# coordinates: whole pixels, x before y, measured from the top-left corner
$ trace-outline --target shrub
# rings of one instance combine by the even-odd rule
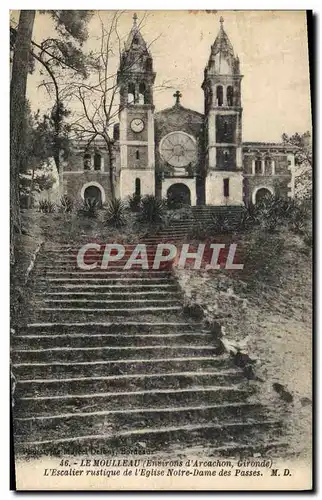
[[[198,240],[202,241],[208,239],[210,236],[211,230],[209,226],[199,221],[196,221],[192,226],[188,234],[189,240]]]
[[[255,205],[254,210],[254,219],[255,223],[268,232],[274,232],[282,226],[287,224],[290,230],[298,234],[303,234],[307,225],[310,211],[308,206],[304,203],[295,199],[282,199],[278,197],[271,196],[264,199]]]
[[[239,226],[241,230],[246,230],[251,228],[255,223],[255,208],[253,204],[249,204],[248,206],[243,207],[243,208],[239,222]]]
[[[126,219],[125,212],[126,208],[124,202],[119,199],[111,200],[107,205],[105,213],[105,220],[106,224],[116,228],[124,226],[126,223]]]
[[[148,223],[162,223],[165,219],[165,205],[164,201],[159,199],[152,195],[148,195],[143,197],[141,203],[142,207],[139,219],[140,221]]]
[[[134,193],[133,195],[129,197],[128,203],[130,211],[133,212],[139,212],[141,208],[141,203],[142,199],[141,195],[137,194]]]
[[[219,213],[211,216],[211,221],[209,226],[209,230],[214,233],[225,233],[230,231],[231,229],[231,223],[228,216],[223,213]]]
[[[255,225],[268,232],[272,232],[278,229],[283,222],[283,217],[286,219],[287,207],[284,203],[288,201],[272,196],[268,196],[256,203],[256,205],[251,203],[246,207],[242,213],[240,224],[242,229],[248,229]]]
[[[39,205],[38,208],[40,212],[45,213],[53,213],[55,210],[55,204],[48,200],[44,199],[39,201]]]
[[[86,198],[83,203],[83,204],[79,210],[79,214],[85,216],[85,217],[96,218],[98,214],[98,210],[99,202],[94,198]]]
[[[66,195],[65,195],[60,198],[60,202],[59,209],[61,212],[68,213],[72,212],[74,204],[73,200],[69,197]]]

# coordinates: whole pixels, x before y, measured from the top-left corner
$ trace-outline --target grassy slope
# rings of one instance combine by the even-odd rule
[[[240,262],[244,262],[244,269],[240,271],[178,271],[180,281],[186,293],[208,310],[208,316],[221,314],[230,316],[222,318],[221,323],[225,328],[228,339],[240,340],[248,337],[248,351],[252,357],[258,358],[260,362],[255,371],[263,379],[262,392],[263,401],[273,408],[279,408],[288,419],[289,431],[290,453],[306,453],[310,450],[311,378],[312,318],[312,284],[311,251],[300,238],[286,231],[272,234],[267,234],[253,231],[239,236]],[[283,403],[271,386],[275,382],[283,384],[292,394],[294,398],[293,404]],[[221,241],[217,236],[216,241]]]

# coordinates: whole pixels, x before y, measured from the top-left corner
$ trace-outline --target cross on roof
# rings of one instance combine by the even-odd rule
[[[178,89],[173,95],[173,97],[177,98],[176,99],[176,103],[175,103],[176,105],[180,104],[180,99],[182,96],[182,95]]]
[[[138,17],[136,13],[134,13],[133,18],[133,25],[136,26],[137,25],[137,21]]]

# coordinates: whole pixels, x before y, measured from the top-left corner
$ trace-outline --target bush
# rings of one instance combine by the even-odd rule
[[[73,200],[66,195],[65,195],[60,198],[60,202],[59,209],[61,212],[68,213],[72,212],[74,204]]]
[[[38,210],[43,213],[51,213],[55,212],[55,204],[49,200],[43,199],[44,200],[40,200],[39,203]]]
[[[139,220],[143,222],[150,223],[162,223],[165,219],[165,213],[166,209],[164,201],[159,199],[152,195],[148,195],[144,197],[143,196],[141,204],[142,206],[140,215]]]
[[[211,220],[210,224],[209,229],[212,233],[226,233],[230,231],[231,229],[231,223],[228,216],[223,213],[219,213],[211,216]]]
[[[251,203],[242,208],[242,209],[239,221],[239,229],[242,230],[247,230],[254,226],[255,222],[255,207],[256,206]]]
[[[134,193],[133,195],[129,197],[128,203],[130,211],[133,212],[139,212],[141,208],[141,203],[142,199],[141,195],[137,194]]]
[[[254,214],[255,224],[259,225],[263,229],[269,232],[273,232],[277,230],[283,225],[287,225],[291,231],[297,234],[303,234],[307,225],[310,214],[309,207],[301,201],[294,199],[282,199],[278,197],[271,196],[264,199],[255,205],[254,210]]]
[[[209,225],[205,225],[205,224],[199,221],[197,221],[193,223],[191,228],[188,234],[189,240],[199,240],[201,241],[206,240],[210,237],[211,233],[211,229],[210,229]]]
[[[109,202],[106,209],[105,214],[105,220],[106,224],[116,228],[124,226],[126,223],[126,218],[125,214],[126,208],[124,202],[119,199],[114,200]]]
[[[264,198],[254,205],[251,203],[243,210],[240,222],[241,229],[248,229],[255,225],[268,232],[275,232],[285,222],[286,222],[292,210],[292,207],[289,200],[285,200],[274,196],[269,196]]]
[[[83,203],[83,204],[79,210],[78,213],[83,216],[91,218],[96,218],[98,214],[98,212],[99,202],[94,198],[86,198]]]

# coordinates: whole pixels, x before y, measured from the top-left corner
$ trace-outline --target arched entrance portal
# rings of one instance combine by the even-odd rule
[[[262,201],[267,198],[269,198],[272,196],[272,192],[269,189],[265,188],[261,188],[257,190],[255,194],[255,203],[261,202]]]
[[[92,185],[87,187],[84,192],[84,200],[91,199],[95,199],[98,203],[100,207],[102,204],[102,199],[101,190],[97,187]]]
[[[189,187],[182,183],[175,183],[170,186],[167,192],[167,196],[173,200],[181,203],[187,205],[191,205],[191,195]]]

